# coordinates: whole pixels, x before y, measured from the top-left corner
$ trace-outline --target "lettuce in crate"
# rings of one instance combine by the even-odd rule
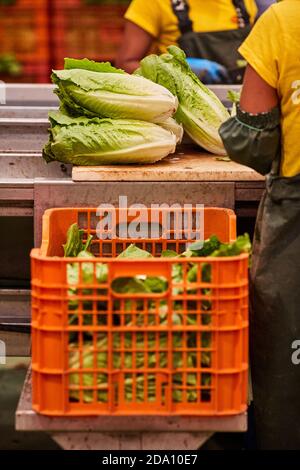
[[[70,399],[77,402],[80,398],[79,391],[80,384],[86,387],[82,392],[84,404],[94,402],[94,391],[87,388],[97,387],[96,395],[98,403],[108,403],[108,381],[106,372],[108,368],[108,338],[104,332],[97,341],[95,350],[93,339],[88,333],[83,333],[84,343],[81,353],[77,341],[71,341],[69,345],[69,369]],[[170,250],[164,251],[161,256],[172,258],[190,258],[187,275],[189,294],[197,293],[193,285],[198,280],[198,265],[192,262],[192,258],[210,256],[214,257],[233,256],[252,251],[249,236],[245,234],[232,243],[222,243],[215,235],[203,243],[195,243],[189,246],[186,252],[179,254]],[[132,340],[132,332],[123,333],[123,340],[128,351],[124,354],[122,363],[120,350],[121,342],[119,333],[113,333],[113,369],[128,368],[128,376],[125,380],[125,399],[131,402],[135,382],[137,402],[155,401],[155,375],[148,374],[147,386],[142,374],[134,380],[130,375],[130,369],[133,369]],[[147,344],[146,365],[145,360],[145,345],[143,333],[138,333],[135,348],[135,371],[146,367],[164,369],[168,368],[167,333],[160,332],[159,337],[159,355],[155,351],[157,340],[154,333],[148,335]],[[165,277],[136,276],[114,279],[111,288],[116,292],[122,294],[138,294],[165,293],[169,287]],[[65,252],[80,257],[94,257],[88,250],[91,242],[89,238],[86,244],[83,243],[83,233],[76,224],[69,228]],[[201,335],[201,367],[208,371],[201,374],[201,386],[208,388],[211,384],[211,374],[209,370],[212,365],[210,348],[212,339],[210,331],[203,331]],[[96,280],[100,285],[108,281],[108,266],[102,263],[89,263],[88,261],[82,264],[82,282],[88,284],[94,282],[94,264]],[[157,325],[157,314],[159,318],[159,326],[168,325],[168,305],[165,299],[159,300],[159,308],[149,299],[147,306],[147,325]],[[124,320],[127,327],[145,326],[145,303],[137,300],[134,308],[139,312],[133,321],[131,300],[126,298]],[[184,364],[180,348],[184,345],[181,332],[175,330],[172,334],[173,342],[172,365],[174,370],[182,368]],[[76,296],[79,279],[79,265],[75,262],[67,264],[67,280],[70,287],[69,296]],[[187,347],[192,350],[187,352],[186,366],[190,369],[197,368],[197,337],[196,332],[188,337]],[[150,253],[132,244],[119,255],[119,259],[145,259],[153,257]],[[201,310],[207,314],[202,314],[202,325],[210,325],[212,304],[209,298],[212,290],[204,288],[201,293],[208,298],[202,301]],[[182,264],[174,262],[172,269],[173,282],[179,286],[173,288],[173,294],[182,294],[183,272]],[[178,372],[173,375],[173,400],[180,403],[183,399],[183,375]],[[197,401],[196,373],[187,373],[187,401],[192,402]],[[181,303],[175,300],[172,315],[173,324],[178,326],[183,325],[183,315]],[[211,264],[205,263],[202,267],[202,281],[211,283]],[[74,316],[70,318],[69,324],[77,323],[78,318],[76,310],[79,306],[77,301],[70,298],[69,309],[74,311]],[[192,313],[187,312],[187,325],[197,325],[197,320]],[[117,300],[114,304],[114,323],[119,324],[118,312],[120,305]],[[92,310],[92,303],[87,300],[82,303],[85,310]],[[83,295],[88,295],[93,292],[88,288],[83,290]],[[84,321],[92,325],[92,318],[87,315]],[[209,390],[204,389],[201,393],[209,398]],[[97,311],[105,310],[99,301]],[[82,379],[77,371],[82,366]],[[95,375],[92,371],[95,367],[100,370]]]

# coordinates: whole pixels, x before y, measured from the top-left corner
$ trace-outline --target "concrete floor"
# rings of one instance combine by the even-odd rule
[[[20,358],[9,358],[5,366],[0,366],[0,450],[60,450],[57,444],[53,442],[47,434],[41,433],[19,432],[15,431],[14,422],[14,416],[24,381],[29,360]]]

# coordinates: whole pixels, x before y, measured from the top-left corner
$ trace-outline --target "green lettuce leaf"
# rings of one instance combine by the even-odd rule
[[[79,59],[65,58],[64,63],[64,69],[67,70],[76,69],[80,69],[97,72],[104,73],[113,73],[126,74],[125,70],[118,69],[114,67],[108,62],[97,62],[87,59]]]
[[[84,244],[83,240],[84,234],[84,230],[81,229],[80,230],[76,222],[69,227],[67,234],[67,238],[66,242],[63,246],[64,250],[64,256],[69,257],[94,256],[88,252],[93,239],[92,235],[88,236],[87,240]]]
[[[232,243],[229,243],[221,244],[219,248],[214,251],[211,256],[216,257],[223,257],[238,256],[244,253],[251,253],[252,247],[251,241],[248,233],[238,237],[237,240]]]
[[[161,257],[165,258],[169,258],[178,257],[178,253],[172,250],[164,250],[163,252],[162,250]]]
[[[195,256],[200,257],[204,257],[209,256],[220,247],[221,243],[217,236],[213,235],[208,239],[203,242],[198,242],[194,243],[189,246],[189,250],[193,252]]]
[[[117,257],[120,259],[129,259],[148,258],[153,258],[152,254],[147,251],[141,249],[134,244],[131,244]]]

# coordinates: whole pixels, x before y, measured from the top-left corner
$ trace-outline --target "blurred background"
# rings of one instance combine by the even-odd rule
[[[10,83],[49,83],[51,69],[62,68],[64,57],[81,58],[87,57],[94,60],[114,62],[115,56],[122,39],[124,23],[123,16],[131,0],[0,0],[0,80]]]

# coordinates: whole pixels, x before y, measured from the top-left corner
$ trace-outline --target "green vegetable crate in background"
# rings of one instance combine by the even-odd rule
[[[79,415],[231,415],[245,412],[247,401],[248,352],[248,270],[250,245],[248,236],[236,238],[236,219],[232,210],[211,208],[190,210],[188,215],[181,209],[161,209],[144,209],[139,215],[143,234],[135,239],[124,235],[124,226],[134,221],[127,209],[112,210],[110,214],[112,238],[104,237],[103,216],[97,214],[96,209],[55,209],[45,212],[43,220],[43,240],[41,248],[32,250],[32,336],[33,408],[42,414],[74,416]],[[201,215],[204,223],[204,245],[194,241],[193,234]],[[184,219],[189,221],[189,230],[183,230],[181,223]],[[150,223],[157,233],[148,234]]]

